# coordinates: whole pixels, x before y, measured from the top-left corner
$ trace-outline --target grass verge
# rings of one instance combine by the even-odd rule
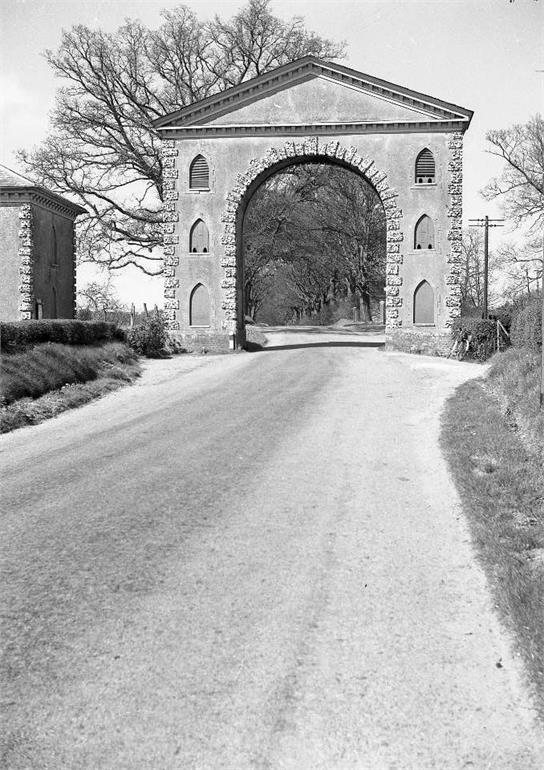
[[[540,376],[541,359],[539,354],[530,350],[512,347],[505,352],[494,357],[488,380],[488,385],[498,397],[512,426],[516,429],[530,452],[544,459],[544,412],[539,406]]]
[[[442,445],[449,462],[467,517],[473,540],[502,618],[516,640],[520,653],[525,661],[540,717],[544,718],[544,473],[541,456],[528,445],[517,431],[496,392],[498,371],[494,370],[487,381],[471,381],[460,387],[447,403],[443,418]],[[507,380],[520,379],[513,370]]]
[[[23,426],[37,423],[85,403],[133,381],[141,373],[137,355],[123,343],[109,343],[98,347],[82,346],[78,347],[55,344],[39,345],[26,352],[3,356],[1,378],[0,434]]]

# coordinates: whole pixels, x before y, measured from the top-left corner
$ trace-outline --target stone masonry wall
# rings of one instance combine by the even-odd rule
[[[450,182],[448,190],[450,195],[450,207],[448,213],[450,224],[448,235],[448,240],[450,244],[450,252],[448,257],[449,271],[446,277],[446,282],[449,290],[445,300],[447,311],[446,325],[451,328],[453,321],[460,315],[461,299],[461,289],[460,284],[462,264],[462,169],[463,136],[460,132],[452,135],[448,145],[450,152],[449,168],[450,174]]]
[[[175,224],[179,219],[178,203],[179,195],[176,182],[178,175],[176,164],[179,151],[174,140],[163,140],[162,145],[163,180],[163,233],[164,255],[164,314],[168,329],[172,331],[179,330],[180,326],[177,316],[179,309],[179,281],[176,275],[176,269],[179,264],[179,236],[175,234]]]
[[[414,354],[447,356],[451,348],[451,336],[447,333],[442,333],[430,330],[411,328],[413,329],[403,329],[389,330],[386,336],[386,347],[392,349]]]
[[[19,293],[20,296],[19,307],[20,316],[21,320],[27,320],[32,318],[34,306],[33,241],[33,223],[32,208],[30,204],[25,204],[20,207],[19,216],[20,223],[19,236],[19,245],[18,254],[20,262],[19,267],[20,280]]]

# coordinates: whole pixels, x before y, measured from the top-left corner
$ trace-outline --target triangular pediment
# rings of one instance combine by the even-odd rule
[[[275,126],[298,125],[415,124],[444,123],[452,121],[469,125],[472,111],[338,65],[328,63],[309,57],[305,58],[284,66],[157,120],[155,124],[158,129],[241,126]]]

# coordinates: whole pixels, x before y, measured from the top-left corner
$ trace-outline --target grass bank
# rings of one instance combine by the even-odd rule
[[[442,444],[462,500],[475,546],[503,620],[512,633],[526,664],[540,714],[544,718],[544,469],[542,461],[542,417],[538,409],[538,356],[514,349],[496,357],[486,380],[472,381],[461,386],[447,403],[443,419]]]
[[[540,355],[524,348],[512,348],[494,358],[487,384],[502,404],[506,416],[513,429],[519,432],[520,437],[531,454],[536,454],[544,460],[544,410],[540,409],[539,402],[540,376]]]
[[[123,343],[114,342],[98,346],[75,346],[49,343],[36,346],[26,351],[2,356],[0,375],[0,434],[25,425],[35,424],[69,409],[83,404],[134,380],[141,373],[137,355]]]

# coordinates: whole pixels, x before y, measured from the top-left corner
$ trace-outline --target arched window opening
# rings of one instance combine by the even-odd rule
[[[189,322],[191,326],[210,326],[210,302],[208,289],[200,283],[196,285],[191,293],[189,307]]]
[[[55,318],[54,319],[58,318],[57,297],[57,292],[55,287],[52,287],[52,299],[51,314],[51,318]]]
[[[50,266],[56,266],[58,263],[58,251],[57,234],[56,230],[55,225],[51,225],[51,239],[50,262]]]
[[[414,249],[434,249],[435,242],[434,241],[434,226],[431,218],[427,215],[422,215],[416,224],[414,235]]]
[[[190,232],[190,253],[209,253],[209,234],[207,226],[202,219],[198,219],[193,225]]]
[[[417,157],[415,167],[415,182],[418,184],[427,184],[435,182],[435,163],[433,153],[427,148],[423,149]]]
[[[414,293],[413,306],[413,318],[414,324],[429,325],[434,325],[434,293],[432,288],[426,280],[423,280],[417,287]]]
[[[209,168],[206,159],[199,153],[193,160],[190,166],[189,177],[189,185],[190,189],[209,189]]]

